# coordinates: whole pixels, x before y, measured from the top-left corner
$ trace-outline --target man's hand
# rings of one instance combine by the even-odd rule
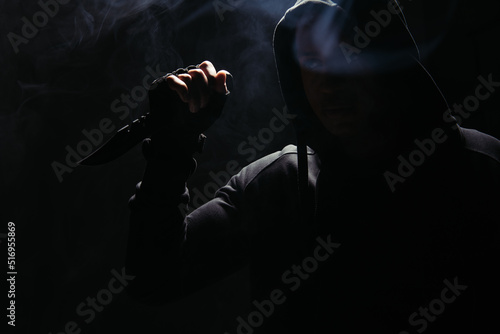
[[[185,74],[181,74],[177,76],[173,75],[167,77],[166,81],[169,87],[177,93],[183,102],[187,103],[189,106],[189,111],[192,113],[196,113],[208,106],[214,93],[227,95],[229,93],[226,82],[229,72],[222,70],[217,72],[213,64],[209,61],[205,61],[197,66],[200,68],[190,70]]]
[[[207,60],[197,66],[190,66],[185,69],[179,69],[153,82],[153,88],[149,92],[150,110],[154,117],[156,123],[164,124],[167,130],[173,137],[199,135],[211,126],[220,115],[229,92],[227,88],[227,78],[232,75],[224,70],[217,72],[212,63]]]
[[[154,148],[149,141],[142,147],[146,156],[146,151],[151,152],[156,156],[174,148],[189,155],[196,151],[200,152],[203,142],[200,135],[210,127],[221,114],[228,95],[228,76],[232,78],[231,74],[224,70],[217,72],[212,63],[207,60],[197,66],[190,66],[184,69],[179,69],[154,81],[149,93],[150,115],[149,119],[151,127],[156,128],[151,138]]]

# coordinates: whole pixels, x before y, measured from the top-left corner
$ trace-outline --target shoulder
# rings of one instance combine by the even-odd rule
[[[460,128],[461,133],[465,150],[477,156],[487,160],[491,159],[497,163],[500,163],[500,141],[497,139],[489,135],[479,131],[472,129]]]
[[[240,185],[246,188],[249,185],[259,180],[268,179],[272,179],[274,183],[288,179],[293,179],[295,183],[297,179],[297,168],[298,164],[297,159],[297,147],[294,145],[288,145],[281,150],[263,157],[251,163],[242,169],[236,176]],[[316,153],[312,149],[308,148],[308,158],[310,168],[315,168],[319,163]]]
[[[481,185],[488,188],[490,192],[493,192],[495,187],[500,185],[500,141],[492,136],[473,129],[460,128],[461,137],[466,159],[464,167],[469,168],[467,171],[475,181],[476,185]]]

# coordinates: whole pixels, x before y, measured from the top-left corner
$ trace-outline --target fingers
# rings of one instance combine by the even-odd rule
[[[168,77],[167,76],[166,81],[170,89],[171,89],[178,93],[179,96],[183,102],[188,103],[188,84],[186,81],[187,79],[182,80],[178,77],[174,75],[172,75]]]
[[[228,75],[232,75],[228,71],[222,70],[218,72],[210,61],[205,61],[198,66],[202,69],[208,78],[210,87],[218,93],[224,94],[228,94],[229,92],[227,88],[226,80]]]
[[[206,107],[210,99],[211,95],[211,89],[208,77],[203,70],[199,69],[189,70],[188,74],[192,78],[190,87],[188,86],[189,90],[190,104],[190,109],[192,113],[196,112],[202,108]]]
[[[206,76],[209,81],[209,85],[213,87],[213,86],[215,83],[215,77],[217,73],[217,72],[213,64],[209,61],[204,61],[199,65],[200,71],[201,69]]]
[[[170,88],[176,92],[184,103],[188,103],[190,112],[195,113],[207,106],[210,101],[211,96],[214,91],[218,93],[228,94],[226,82],[229,72],[225,71],[221,71],[217,72],[213,64],[209,61],[204,61],[195,69],[189,70],[187,74],[181,74],[177,76],[173,75],[169,76],[166,80]]]
[[[215,89],[218,93],[225,94],[229,94],[229,91],[227,85],[227,77],[232,75],[227,71],[223,70],[221,70],[216,74],[215,79],[216,80]]]

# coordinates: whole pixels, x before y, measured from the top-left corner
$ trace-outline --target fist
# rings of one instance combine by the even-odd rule
[[[196,137],[210,127],[220,115],[225,104],[226,99],[229,93],[227,86],[228,77],[232,78],[231,74],[224,70],[217,72],[212,63],[207,60],[197,66],[190,66],[184,69],[179,69],[154,81],[152,88],[149,92],[150,111],[153,116],[151,120],[152,126],[156,127],[172,137]]]
[[[190,113],[196,113],[208,106],[214,93],[227,95],[229,92],[227,88],[227,78],[230,73],[224,70],[217,72],[213,64],[209,61],[205,61],[199,65],[197,69],[192,69],[187,72],[189,73],[168,76],[166,80],[169,87],[178,94],[178,95],[183,102],[188,104]]]

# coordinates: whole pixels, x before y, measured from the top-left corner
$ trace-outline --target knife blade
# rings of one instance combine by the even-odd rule
[[[107,163],[121,156],[143,140],[143,139],[148,137],[154,132],[148,124],[150,115],[149,113],[135,120],[130,124],[122,128],[111,138],[99,148],[88,156],[77,163],[80,165],[93,166]]]

